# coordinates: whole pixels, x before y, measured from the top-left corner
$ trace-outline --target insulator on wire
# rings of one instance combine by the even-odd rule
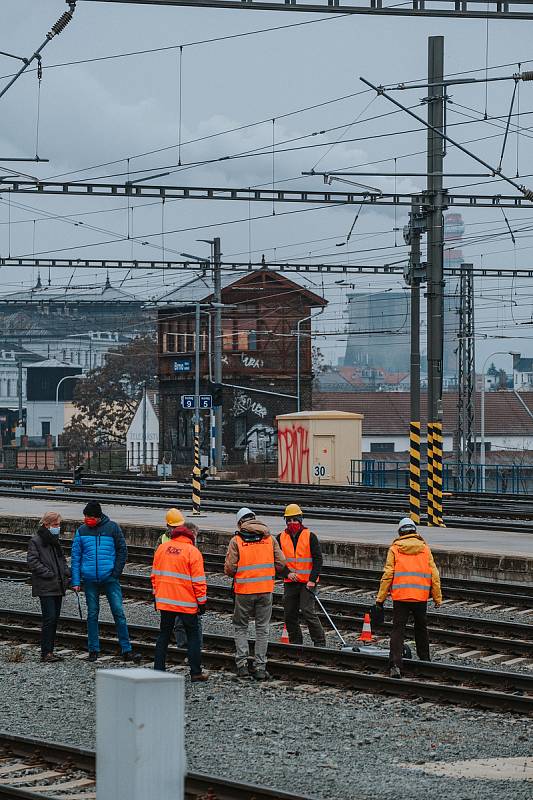
[[[37,68],[37,77],[40,82],[41,82],[43,73],[42,62],[40,58],[38,59]]]
[[[60,34],[67,26],[73,17],[74,8],[71,7],[71,9],[63,14],[59,19],[52,27],[47,36],[48,39],[51,39],[55,36]]]
[[[533,190],[529,189],[524,186],[520,186],[521,190],[523,193],[525,198],[530,201],[533,202]]]
[[[522,72],[520,76],[522,81],[533,81],[533,71],[524,71],[526,72]]]

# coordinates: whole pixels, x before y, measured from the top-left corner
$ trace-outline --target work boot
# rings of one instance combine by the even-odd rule
[[[209,676],[204,672],[195,675],[191,675],[191,682],[206,682],[209,680]]]
[[[91,651],[89,652],[88,661],[91,662],[95,662],[98,658],[99,654],[98,651]]]
[[[398,679],[402,677],[400,669],[396,666],[392,666],[390,670],[390,677],[393,678]]]
[[[250,672],[248,666],[244,665],[237,668],[237,677],[241,678],[245,678],[250,676]]]
[[[50,663],[61,662],[65,660],[60,656],[56,655],[52,653],[48,653],[41,656],[41,661],[44,662]]]
[[[254,673],[253,678],[254,676],[255,680],[261,681],[265,681],[270,679],[270,674],[264,669],[257,669]]]
[[[128,651],[123,653],[122,652],[121,658],[122,656],[122,661],[127,662],[131,662],[138,663],[142,660],[140,654],[134,653],[132,652],[134,651]]]

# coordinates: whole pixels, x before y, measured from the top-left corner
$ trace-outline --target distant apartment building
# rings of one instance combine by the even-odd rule
[[[533,387],[533,358],[523,357],[520,355],[513,355],[513,386],[516,391],[530,391]]]
[[[409,349],[410,299],[408,290],[398,292],[384,291],[369,293],[351,293],[347,295],[347,341],[343,367],[358,367],[370,369],[379,369],[390,372],[409,370]]]
[[[351,293],[347,295],[346,323],[347,341],[343,363],[343,367],[363,367],[382,371],[386,373],[409,372],[410,364],[410,293],[407,287],[402,291],[381,290],[369,293]],[[457,340],[459,301],[459,278],[448,274],[445,278],[444,305],[444,324],[445,328],[443,360],[444,376],[452,386],[457,373]],[[444,250],[443,267],[450,269],[459,269],[464,260],[461,244],[465,226],[460,213],[449,213],[444,216]],[[421,342],[422,353],[427,349],[423,330]]]
[[[102,366],[109,350],[126,343],[141,333],[146,333],[148,324],[152,321],[155,332],[155,316],[153,310],[149,311],[145,308],[146,302],[111,284],[109,277],[103,286],[78,287],[74,286],[67,290],[44,285],[39,277],[36,286],[0,296],[0,346],[6,349],[19,349],[24,346],[43,359],[53,359],[81,368],[86,371]]]
[[[362,444],[364,452],[385,460],[394,453],[403,453],[408,460],[409,440],[410,402],[409,393],[393,392],[383,392],[341,393],[326,392],[314,394],[313,410],[335,410],[364,414]],[[533,392],[526,392],[517,397],[513,391],[493,391],[485,394],[485,427],[487,452],[516,451],[521,452],[533,450]],[[443,417],[444,450],[449,453],[453,451],[453,444],[457,429],[457,394],[447,392],[443,397]],[[480,433],[480,395],[476,393],[475,427],[478,438]],[[426,423],[426,392],[421,395],[421,416],[423,431]]]

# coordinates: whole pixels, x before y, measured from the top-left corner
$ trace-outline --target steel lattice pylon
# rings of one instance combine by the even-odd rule
[[[459,473],[458,477],[463,489],[469,491],[473,489],[475,484],[475,474],[474,457],[476,445],[475,428],[475,347],[474,324],[474,280],[472,264],[461,264],[459,291],[460,291],[458,345],[458,412],[457,435],[457,449]]]

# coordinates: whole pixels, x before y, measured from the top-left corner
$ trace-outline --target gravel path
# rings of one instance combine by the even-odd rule
[[[208,685],[194,686],[187,681],[187,753],[190,768],[304,793],[321,800],[412,800],[413,796],[438,800],[492,800],[497,793],[509,800],[529,800],[531,788],[525,781],[468,780],[434,776],[405,768],[404,764],[419,766],[482,757],[514,757],[531,755],[531,721],[509,715],[459,709],[330,689],[322,691],[314,687],[296,687],[277,681],[266,684],[238,680],[229,673],[212,673]],[[94,666],[73,656],[60,665],[39,664],[37,648],[26,649],[23,662],[10,661],[14,649],[0,642],[0,728],[17,733],[89,747],[94,747]]]

